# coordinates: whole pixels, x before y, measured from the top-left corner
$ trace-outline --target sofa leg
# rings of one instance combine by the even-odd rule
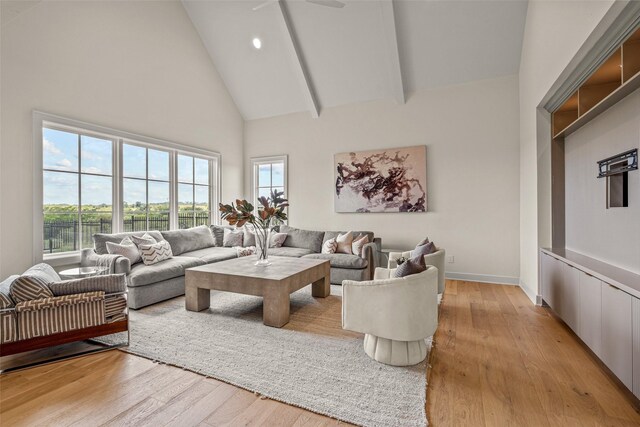
[[[415,341],[404,341],[392,340],[375,336],[369,334],[365,334],[364,341],[364,350],[367,355],[378,362],[394,366],[408,366],[417,364],[421,362],[426,358],[427,352],[427,347],[424,339]]]

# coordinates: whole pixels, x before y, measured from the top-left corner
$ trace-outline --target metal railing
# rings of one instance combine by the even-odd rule
[[[45,219],[43,229],[44,245],[43,252],[50,253],[76,251],[81,247],[85,248],[93,246],[92,236],[96,233],[113,233],[112,221],[109,217],[86,221],[53,219]],[[162,215],[124,215],[124,232],[155,230],[165,231],[170,229],[169,214]],[[178,213],[178,225],[180,229],[209,224],[209,214],[205,212],[194,213]],[[83,242],[78,242],[81,234]]]

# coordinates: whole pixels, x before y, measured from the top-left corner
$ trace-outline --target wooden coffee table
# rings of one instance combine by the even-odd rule
[[[290,311],[290,294],[312,283],[312,296],[325,298],[330,295],[330,264],[328,260],[284,257],[268,257],[272,264],[268,266],[255,266],[255,256],[249,256],[186,269],[185,278],[186,309],[190,311],[200,311],[210,308],[210,289],[264,297],[263,322],[266,326],[281,327],[288,323]]]

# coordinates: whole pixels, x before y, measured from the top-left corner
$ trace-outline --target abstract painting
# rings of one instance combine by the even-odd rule
[[[342,153],[335,155],[335,212],[426,212],[427,208],[426,177],[426,146],[413,146],[415,147],[394,148],[390,149]]]

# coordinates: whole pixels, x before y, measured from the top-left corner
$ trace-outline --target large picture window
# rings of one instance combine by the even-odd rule
[[[253,184],[252,193],[252,204],[257,204],[258,198],[262,196],[269,197],[273,190],[283,191],[287,198],[287,156],[273,156],[269,157],[251,158],[252,168],[252,180]]]
[[[77,255],[80,249],[93,246],[92,234],[150,230],[167,230],[209,224],[216,216],[212,215],[211,206],[217,206],[219,155],[163,141],[34,112],[34,123],[41,132],[36,135],[36,160],[43,165],[36,172],[36,194],[42,194],[41,210],[35,215],[43,231],[33,239],[38,251],[35,258],[63,258]]]
[[[75,251],[80,248],[92,245],[92,235],[97,232],[110,233],[112,229],[113,215],[113,158],[114,140],[96,137],[85,134],[65,131],[52,128],[43,128],[43,247],[45,253],[54,253]]]

